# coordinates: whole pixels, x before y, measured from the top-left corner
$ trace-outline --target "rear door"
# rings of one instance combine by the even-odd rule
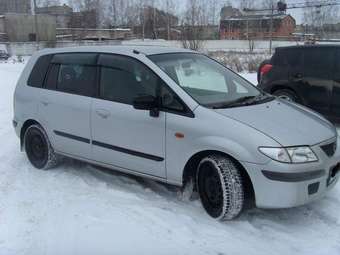
[[[303,50],[299,48],[288,48],[284,50],[282,54],[282,58],[287,66],[286,72],[288,73],[288,86],[289,86],[300,96],[304,98],[305,96],[305,85],[303,81]]]
[[[48,129],[49,136],[56,150],[67,154],[89,159],[91,158],[90,131],[90,113],[92,101],[91,97],[95,95],[96,89],[96,74],[97,70],[96,66],[97,54],[89,54],[77,53],[75,54],[58,54],[53,56],[47,75],[45,79],[44,88],[41,92],[39,107],[39,114],[44,126]]]
[[[304,67],[303,76],[301,81],[304,87],[305,100],[307,101],[307,105],[311,108],[325,115],[329,114],[330,110],[332,95],[333,82],[332,77],[332,73],[334,65],[334,52],[333,48],[315,47],[312,47],[304,49]]]

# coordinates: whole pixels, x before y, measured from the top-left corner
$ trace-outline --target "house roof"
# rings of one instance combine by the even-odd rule
[[[256,14],[252,15],[247,15],[237,16],[226,18],[223,20],[221,21],[246,21],[263,20],[269,20],[271,19],[271,15],[269,14],[264,15],[262,14]],[[286,14],[274,14],[273,17],[273,19],[277,20],[281,20],[289,16],[291,17],[290,15]]]

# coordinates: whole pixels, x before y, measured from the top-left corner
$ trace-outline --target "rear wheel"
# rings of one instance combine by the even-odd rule
[[[54,151],[51,145],[46,133],[43,128],[39,125],[33,125],[28,127],[25,133],[24,140],[24,145],[27,156],[29,160],[34,167],[38,169],[42,169],[46,170],[55,167],[59,162],[59,157]]]
[[[200,163],[198,167],[197,182],[198,190],[202,204],[206,211],[210,216],[219,220],[230,220],[238,216],[242,210],[244,205],[244,187],[240,171],[233,161],[226,157],[218,155],[212,155],[203,159]]]
[[[293,91],[285,89],[281,89],[276,91],[272,94],[282,99],[284,99],[288,101],[295,102],[299,102],[298,96],[293,92]]]

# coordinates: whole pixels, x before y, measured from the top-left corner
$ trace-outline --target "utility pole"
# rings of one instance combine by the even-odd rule
[[[38,51],[39,49],[39,38],[38,23],[37,11],[37,7],[36,0],[33,0],[34,18],[35,36],[36,34],[36,47]]]
[[[274,9],[274,5],[272,2],[271,8],[270,23],[270,36],[269,51],[270,56],[272,53],[272,48],[273,32],[273,23]]]
[[[156,8],[153,2],[152,6],[153,10],[153,27],[154,35],[154,39],[157,39],[156,23]]]

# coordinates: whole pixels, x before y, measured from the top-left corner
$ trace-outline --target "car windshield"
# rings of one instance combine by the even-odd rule
[[[245,105],[249,105],[249,103],[261,102],[268,97],[248,82],[222,65],[202,54],[188,53],[176,53],[172,54],[161,54],[148,56],[148,57],[200,104],[212,108],[222,108]]]

